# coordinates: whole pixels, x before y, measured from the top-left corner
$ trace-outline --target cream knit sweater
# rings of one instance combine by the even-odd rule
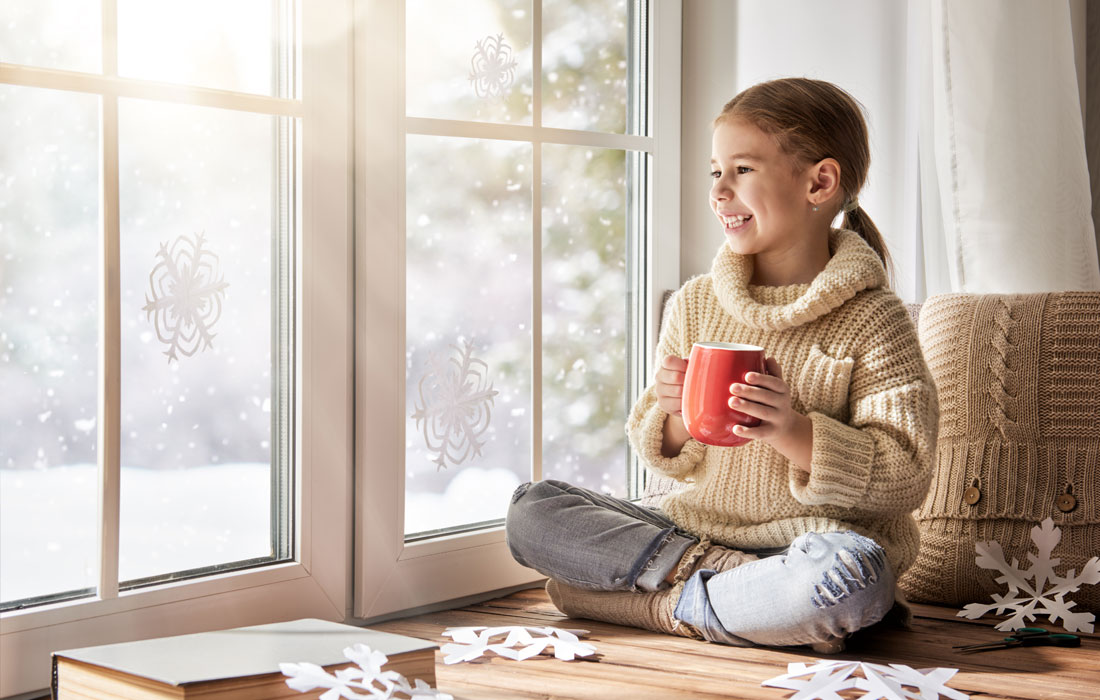
[[[626,425],[631,444],[649,468],[691,485],[665,497],[660,507],[680,526],[695,535],[741,550],[785,546],[802,533],[852,530],[873,538],[883,547],[897,574],[905,570],[916,558],[920,538],[911,512],[921,505],[929,486],[938,419],[935,386],[923,358],[913,324],[902,302],[885,286],[885,272],[875,253],[854,231],[834,230],[830,236],[831,260],[811,284],[771,287],[751,286],[752,260],[721,246],[709,274],[689,280],[668,302],[657,352],[658,359],[666,355],[689,356],[694,341],[717,341],[756,344],[777,360],[792,393],[792,406],[813,421],[811,473],[801,470],[768,445],[758,440],[737,448],[709,447],[690,438],[678,456],[666,459],[661,453],[663,427],[667,414],[656,405],[655,387],[650,386],[635,405]]]

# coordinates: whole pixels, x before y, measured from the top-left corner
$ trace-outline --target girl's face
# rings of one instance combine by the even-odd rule
[[[710,192],[710,204],[723,229],[730,248],[739,255],[796,253],[807,238],[805,231],[810,222],[811,205],[807,197],[813,184],[808,167],[800,168],[794,159],[782,152],[773,138],[753,125],[740,120],[722,120],[713,132],[712,169],[713,183]]]

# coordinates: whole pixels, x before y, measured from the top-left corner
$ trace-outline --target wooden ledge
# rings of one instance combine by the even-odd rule
[[[587,640],[597,646],[597,658],[567,662],[544,656],[519,663],[490,655],[472,662],[446,666],[437,651],[437,687],[464,700],[529,700],[537,698],[654,700],[732,698],[784,700],[793,693],[781,689],[761,687],[760,682],[786,672],[787,663],[821,658],[810,650],[730,647],[589,620],[569,619],[556,610],[542,589],[530,589],[475,605],[381,623],[374,628],[444,643],[451,641],[441,635],[447,626],[551,625],[590,630]],[[906,664],[914,668],[949,667],[961,670],[948,684],[978,700],[1077,700],[1100,697],[1100,637],[1083,634],[1081,648],[1030,647],[962,655],[951,650],[953,645],[995,640],[1005,634],[991,628],[996,620],[972,621],[954,617],[955,609],[914,603],[915,616],[910,630],[880,625],[853,636],[846,651],[832,658]]]

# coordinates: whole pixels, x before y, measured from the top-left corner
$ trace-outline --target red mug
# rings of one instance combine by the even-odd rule
[[[749,372],[766,373],[764,349],[758,346],[715,342],[694,343],[689,359],[682,394],[682,417],[691,436],[702,443],[717,446],[740,446],[751,440],[737,435],[733,431],[736,425],[757,426],[761,420],[729,407],[730,385],[734,383],[745,383],[745,374]]]

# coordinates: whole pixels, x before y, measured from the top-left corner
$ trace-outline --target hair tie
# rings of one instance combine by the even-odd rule
[[[854,197],[849,201],[844,204],[841,211],[846,214],[860,207],[858,197]]]

